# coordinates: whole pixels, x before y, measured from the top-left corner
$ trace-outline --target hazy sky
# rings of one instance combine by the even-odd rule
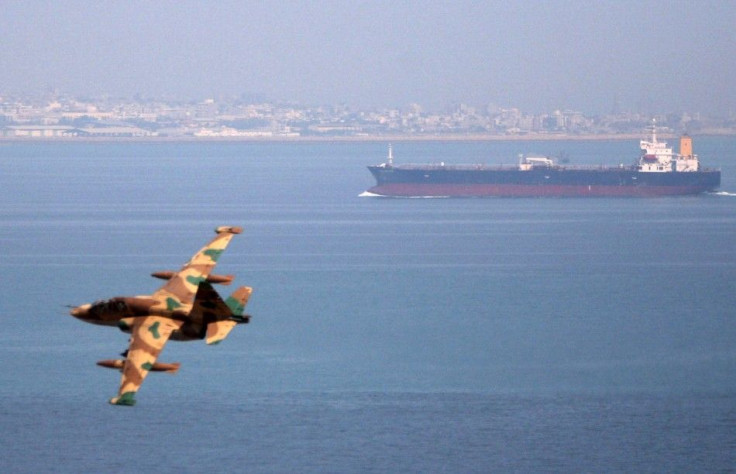
[[[726,0],[595,0],[417,1],[186,1],[28,1],[0,0],[0,93],[36,93],[51,88],[76,95],[113,95],[194,99],[260,93],[270,100],[314,105],[343,103],[357,107],[403,106],[416,102],[431,110],[458,103],[514,106],[533,113],[568,107],[587,113],[610,112],[616,100],[622,110],[650,112],[686,111],[719,114],[736,113],[736,1]]]

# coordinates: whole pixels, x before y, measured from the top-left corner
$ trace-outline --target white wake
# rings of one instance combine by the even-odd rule
[[[406,199],[446,199],[451,197],[449,196],[389,196],[372,193],[366,191],[358,195],[358,197],[370,197],[383,198]]]

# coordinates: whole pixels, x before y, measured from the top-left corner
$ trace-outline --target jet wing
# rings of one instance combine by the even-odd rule
[[[233,236],[242,232],[241,227],[218,227],[216,230],[217,236],[201,249],[174,275],[152,296],[159,301],[165,301],[168,309],[173,310],[181,306],[192,305],[199,286],[210,275],[222,253],[226,248]]]
[[[123,366],[121,383],[118,395],[110,400],[110,404],[121,405],[135,405],[134,396],[157,359],[161,351],[173,332],[181,327],[184,322],[158,316],[148,316],[146,317],[136,318],[131,332],[132,334],[126,360]]]

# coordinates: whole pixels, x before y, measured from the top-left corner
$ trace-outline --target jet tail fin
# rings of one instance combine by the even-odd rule
[[[207,324],[207,330],[205,338],[205,342],[209,345],[217,344],[226,338],[230,331],[238,324],[249,322],[251,316],[242,314],[252,292],[252,288],[248,287],[239,287],[231,296],[227,298],[226,303],[232,314],[230,318],[225,320],[215,321]]]
[[[225,302],[232,312],[233,316],[242,316],[245,307],[252,293],[252,288],[243,286],[238,288],[231,296],[229,296]]]

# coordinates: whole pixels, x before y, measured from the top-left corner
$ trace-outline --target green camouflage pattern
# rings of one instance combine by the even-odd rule
[[[175,374],[179,367],[178,363],[158,363],[157,359],[168,340],[186,341],[204,339],[209,346],[221,342],[237,324],[249,323],[250,316],[242,314],[252,292],[251,287],[238,287],[225,302],[211,284],[229,284],[233,279],[232,275],[222,276],[211,273],[233,236],[242,232],[241,227],[218,227],[215,231],[217,235],[191,258],[178,272],[164,271],[152,274],[168,281],[150,296],[117,297],[75,307],[69,312],[73,316],[88,323],[116,327],[131,335],[128,349],[125,353],[125,360],[106,360],[98,362],[100,366],[117,369],[122,372],[121,384],[117,396],[109,400],[112,405],[135,405],[135,395],[150,371],[162,371]]]

